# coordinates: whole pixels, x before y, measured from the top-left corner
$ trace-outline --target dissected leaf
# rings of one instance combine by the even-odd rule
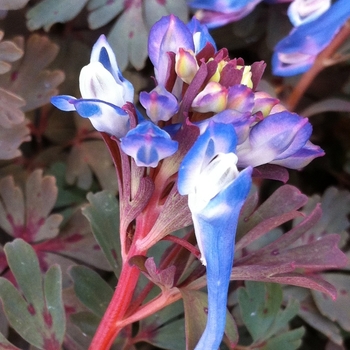
[[[0,83],[10,91],[18,95],[25,100],[26,104],[22,109],[24,111],[30,111],[49,102],[50,97],[58,93],[57,87],[64,79],[64,72],[57,70],[50,71],[45,68],[55,59],[58,53],[59,47],[45,36],[41,36],[37,34],[32,34],[25,43],[23,37],[15,37],[14,42],[25,52],[22,58],[14,63],[10,72],[0,77]]]
[[[5,244],[5,250],[9,265],[12,272],[16,279],[18,285],[23,294],[23,297],[9,281],[0,277],[0,295],[4,305],[4,311],[12,327],[27,341],[40,349],[51,348],[58,348],[63,341],[65,330],[65,318],[62,297],[61,272],[58,266],[52,266],[43,277],[40,270],[39,262],[33,249],[29,244],[20,239],[17,239],[10,243]]]
[[[63,0],[59,1],[53,0],[43,0],[28,11],[26,15],[27,19],[27,25],[28,29],[32,31],[43,27],[47,32],[53,24],[58,23],[64,23],[74,18],[82,9],[88,0],[74,0],[73,2],[69,0]]]
[[[254,206],[253,206],[256,201],[251,202],[248,198],[248,204],[243,207],[240,221],[238,226],[237,233],[238,241],[236,247],[237,250],[246,246],[254,241],[270,230],[299,215],[296,211],[307,203],[307,196],[303,195],[297,188],[289,185],[284,185],[279,188],[261,205],[255,210]],[[250,210],[254,210],[252,212],[248,212],[248,205]]]
[[[110,155],[105,145],[102,141],[98,140],[99,141],[92,141],[76,144],[72,149],[68,159],[67,166],[66,179],[69,184],[73,184],[77,180],[78,187],[86,190],[91,187],[93,179],[92,171],[95,173],[103,189],[110,191],[116,192],[118,187],[117,184],[117,178],[115,169]]]
[[[73,266],[70,271],[70,275],[73,280],[74,284],[74,289],[77,296],[82,303],[98,317],[102,318],[113,295],[113,290],[103,278],[94,271],[84,266]]]
[[[1,41],[0,44],[0,74],[3,74],[7,72],[11,69],[11,64],[7,62],[13,62],[17,60],[22,57],[23,53],[23,50],[17,46],[14,42],[10,41]],[[4,33],[3,31],[0,31],[0,40],[2,40]],[[1,8],[1,2],[0,0],[0,10]]]
[[[25,196],[20,188],[15,186],[13,178],[10,176],[3,178],[0,182],[0,226],[10,235],[17,238],[21,237],[27,241],[34,242],[54,237],[58,234],[58,227],[62,220],[62,216],[58,214],[49,214],[54,206],[57,196],[57,188],[55,185],[55,178],[51,176],[43,176],[42,170],[39,169],[32,172],[28,178],[26,184]]]
[[[299,317],[300,317],[312,327],[316,329],[337,344],[342,344],[343,340],[341,336],[339,327],[332,321],[325,316],[321,315],[314,302],[311,296],[311,292],[307,289],[289,286],[284,289],[284,296],[287,298],[297,299],[300,304],[300,308],[298,313]]]
[[[281,287],[277,284],[262,284],[264,283],[246,281],[245,288],[240,288],[238,292],[238,299],[241,312],[242,318],[252,337],[255,342],[268,338],[270,334],[269,330],[272,326],[276,318],[281,306],[283,296]],[[281,326],[284,327],[285,323]]]
[[[291,331],[283,332],[288,326],[289,321],[296,316],[300,305],[294,301],[288,303],[285,309],[281,309],[282,297],[283,295],[281,286],[277,284],[265,284],[257,282],[252,282],[246,281],[245,288],[238,289],[238,299],[242,318],[252,337],[255,344],[261,343],[266,340],[266,345],[261,348],[266,350],[279,349],[289,349],[293,350],[299,347],[304,330],[301,328]]]
[[[350,330],[350,280],[349,275],[344,274],[328,273],[324,273],[323,278],[333,285],[334,285],[337,290],[337,296],[336,300],[331,300],[328,296],[318,292],[312,290],[312,294],[315,302],[322,315],[323,315],[330,319],[331,321],[336,322],[345,330],[349,332]]]
[[[0,82],[1,87],[0,88],[0,138],[1,142],[0,153],[0,159],[11,159],[20,156],[21,154],[19,147],[22,143],[30,140],[30,133],[24,113],[21,109],[25,104],[25,102],[22,97],[4,88],[7,85]],[[11,64],[8,62],[13,62],[19,59],[23,55],[23,51],[14,41],[1,41],[0,44],[0,74],[3,74],[11,70]],[[4,33],[0,30],[0,40],[2,39]]]
[[[110,0],[91,0],[88,4],[87,9],[92,12],[88,16],[89,27],[92,29],[96,29],[101,27],[105,25],[118,15],[124,8],[124,0],[119,0],[111,2]]]
[[[119,205],[117,200],[114,195],[106,191],[104,191],[94,194],[89,193],[87,197],[90,203],[90,204],[83,209],[83,213],[89,221],[96,240],[100,246],[112,268],[117,277],[119,276],[121,267],[122,266],[120,253],[121,249],[119,233]]]
[[[154,283],[159,286],[162,290],[166,290],[172,288],[174,284],[174,278],[176,270],[176,266],[172,265],[164,269],[157,269],[157,267],[154,261],[154,259],[155,258],[151,257],[146,260],[144,264],[146,271],[147,277]]]
[[[316,224],[294,243],[294,245],[298,245],[308,243],[317,240],[326,235],[332,233],[337,233],[343,235],[346,241],[347,234],[345,231],[349,228],[350,224],[348,217],[350,210],[350,192],[343,190],[339,190],[334,187],[329,187],[324,193],[322,197],[315,195],[309,199],[308,203],[305,206],[302,211],[304,214],[309,215],[317,203],[321,202],[322,216]],[[295,223],[301,222],[297,218],[294,222]]]
[[[17,10],[22,8],[30,1],[28,0],[0,0],[0,10]]]
[[[318,240],[310,243],[295,247],[291,246],[294,242],[315,225],[321,216],[321,209],[317,206],[309,216],[291,230],[284,234],[275,241],[256,251],[251,252],[245,256],[236,260],[231,275],[232,280],[239,279],[256,280],[283,283],[302,286],[318,290],[328,294],[335,299],[336,292],[333,286],[323,279],[318,275],[309,273],[332,268],[344,267],[347,263],[347,259],[344,253],[338,247],[340,235],[329,234]],[[300,268],[309,272],[305,275],[295,270]],[[269,266],[270,271],[264,269]]]
[[[157,22],[161,17],[166,16],[170,14],[174,14],[182,20],[186,22],[188,21],[188,7],[185,0],[169,1],[164,1],[164,2],[156,0],[151,0],[143,2],[144,17],[147,27],[151,28],[155,22]]]
[[[207,299],[207,294],[200,291],[181,289],[181,292],[183,299],[185,311],[185,319],[186,341],[186,349],[194,349],[204,331],[206,325],[208,304]],[[238,343],[238,333],[236,324],[231,314],[227,310],[226,317],[226,322],[225,333],[232,348]]]
[[[305,332],[304,328],[300,326],[300,328],[285,332],[274,337],[268,340],[265,346],[260,349],[265,350],[281,350],[279,349],[288,350],[294,350],[299,349],[300,346],[302,342],[302,338]]]
[[[5,128],[0,124],[0,137],[1,141],[0,154],[0,159],[12,159],[20,156],[22,153],[19,149],[20,145],[24,142],[30,141],[31,138],[29,128],[27,127],[27,123],[28,122],[24,121],[9,128]],[[0,89],[0,96],[4,92],[3,96],[5,97],[7,95],[7,91]],[[7,107],[11,108],[11,106],[9,105],[0,112],[0,120],[3,111],[6,111]],[[11,111],[16,113],[16,107]],[[0,104],[2,104],[1,101],[1,96],[0,99]]]
[[[65,179],[66,173],[66,164],[62,162],[59,162],[52,164],[49,170],[49,174],[54,176],[56,179],[56,184],[58,188],[58,195],[57,200],[55,206],[56,208],[65,207],[71,205],[82,204],[80,203],[86,202],[86,192],[73,186],[67,184]]]
[[[147,57],[147,49],[148,29],[145,24],[142,12],[142,7],[133,3],[130,7],[123,12],[117,20],[108,35],[108,40],[116,55],[119,67],[122,71],[126,68],[129,61],[137,69],[143,68]],[[128,41],[124,39],[128,37]]]

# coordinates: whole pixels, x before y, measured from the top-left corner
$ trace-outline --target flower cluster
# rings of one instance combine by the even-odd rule
[[[233,261],[236,228],[240,210],[250,190],[254,167],[260,166],[260,175],[265,164],[300,169],[316,157],[323,156],[323,151],[309,141],[312,129],[308,120],[288,111],[274,98],[263,92],[255,91],[266,65],[259,61],[247,67],[242,59],[230,59],[226,49],[217,50],[214,42],[207,29],[194,19],[187,25],[172,15],[163,18],[152,27],[149,39],[149,57],[154,67],[155,88],[149,92],[143,92],[138,96],[145,113],[140,113],[133,104],[133,87],[121,74],[113,53],[103,35],[93,47],[90,63],[82,69],[80,76],[80,87],[82,99],[64,95],[52,97],[52,103],[62,110],[69,111],[76,110],[83,118],[89,118],[96,129],[102,132],[112,154],[117,148],[119,155],[114,157],[120,184],[121,229],[122,257],[125,263],[133,256],[146,254],[148,249],[166,235],[180,228],[193,224],[202,262],[207,268],[208,302],[208,319],[206,328],[196,349],[217,349],[222,339],[226,320],[225,311],[228,288]]]

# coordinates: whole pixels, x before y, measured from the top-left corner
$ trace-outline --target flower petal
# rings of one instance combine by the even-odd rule
[[[124,137],[128,131],[130,127],[129,122],[129,114],[121,108],[107,103],[103,101],[96,100],[90,99],[81,99],[75,101],[75,107],[80,116],[85,118],[89,118],[91,122],[95,129],[101,132],[105,132],[118,138]]]
[[[77,99],[75,97],[68,95],[57,95],[59,96],[55,96],[51,97],[51,102],[54,106],[63,111],[75,111],[75,108],[74,103]]]

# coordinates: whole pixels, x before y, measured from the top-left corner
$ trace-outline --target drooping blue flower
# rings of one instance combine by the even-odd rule
[[[272,61],[273,69],[273,74],[281,76],[290,76],[302,73],[308,70],[313,64],[317,55],[329,44],[344,24],[350,17],[350,8],[348,0],[338,0],[325,12],[314,20],[300,25],[292,30],[288,36],[283,39],[276,45]]]
[[[205,330],[195,349],[200,350],[215,349],[219,348],[225,329],[227,296],[233,260],[236,227],[240,210],[250,189],[251,183],[251,167],[239,172],[236,165],[237,157],[234,152],[236,145],[236,135],[232,125],[212,122],[208,124],[206,131],[200,135],[181,163],[178,176],[178,189],[180,194],[188,196],[188,204],[191,212],[202,263],[206,265],[207,273],[208,305],[208,317]]]
[[[309,141],[312,131],[312,127],[307,118],[303,118],[294,113],[283,111],[271,115],[254,125],[251,129],[248,137],[243,143],[237,146],[238,166],[243,167],[251,166],[255,167],[264,164],[275,164],[284,166],[294,169],[300,169],[316,158],[324,155],[323,150],[319,147],[314,145]]]
[[[51,98],[51,103],[63,111],[72,111],[76,110],[82,117],[89,118],[96,130],[110,134],[119,138],[125,135],[129,129],[129,115],[122,107],[128,102],[133,102],[134,90],[132,84],[122,76],[117,64],[115,56],[104,35],[101,35],[93,47],[89,64],[82,68],[79,79],[79,85],[82,98],[78,99],[72,96],[65,95],[55,96]]]
[[[121,147],[123,151],[134,159],[137,166],[152,167],[156,167],[160,160],[170,156],[176,152],[178,148],[178,143],[172,140],[169,134],[151,122],[147,121],[144,121],[128,132],[121,140]]]

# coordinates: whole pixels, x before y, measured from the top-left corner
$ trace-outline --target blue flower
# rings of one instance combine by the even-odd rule
[[[168,133],[152,123],[153,122],[145,121],[136,126],[135,128],[130,130],[121,140],[121,147],[124,152],[135,160],[137,166],[156,167],[160,160],[172,155],[178,150],[178,143],[172,140]]]
[[[125,135],[129,129],[129,113],[122,107],[127,103],[133,101],[134,90],[132,84],[122,76],[117,64],[115,56],[104,35],[102,35],[93,47],[89,64],[82,68],[79,79],[79,85],[82,98],[78,99],[72,96],[64,95],[56,96],[51,98],[51,103],[63,111],[72,111],[76,110],[82,117],[89,118],[96,130],[110,134],[119,138]]]
[[[237,158],[234,152],[236,145],[236,135],[232,125],[212,122],[208,124],[206,131],[200,135],[181,163],[178,176],[178,189],[180,194],[188,196],[188,204],[191,212],[202,263],[206,265],[207,273],[208,303],[208,318],[205,330],[195,350],[218,349],[224,333],[226,318],[227,295],[233,261],[235,235],[239,213],[251,186],[251,167],[239,172],[236,166]]]
[[[290,76],[302,73],[308,70],[313,64],[317,55],[329,44],[350,16],[350,8],[348,0],[338,0],[325,12],[314,20],[303,24],[293,29],[287,37],[283,39],[276,45],[272,61],[273,69],[273,74],[281,76]]]

